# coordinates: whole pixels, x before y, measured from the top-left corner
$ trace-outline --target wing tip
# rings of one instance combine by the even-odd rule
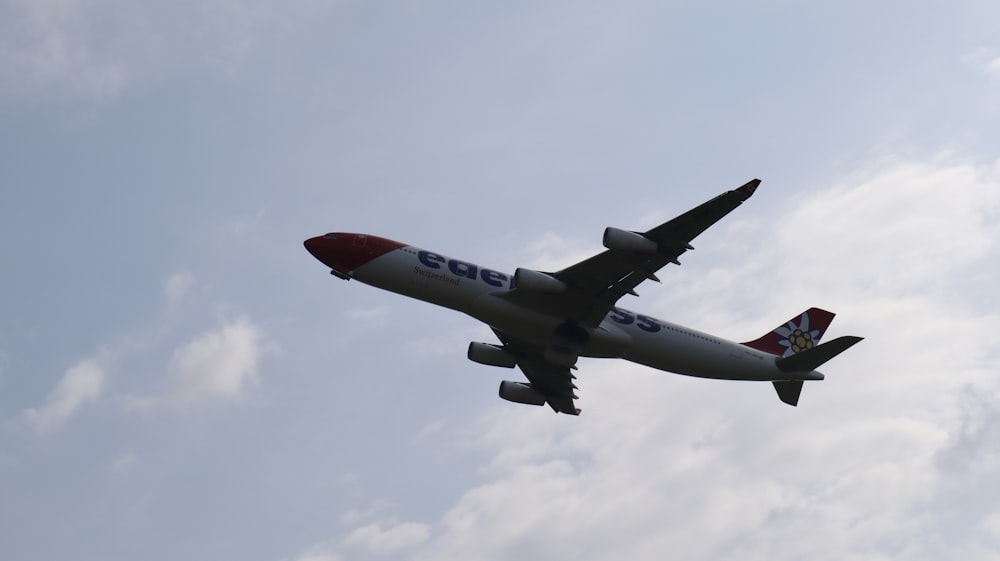
[[[754,194],[755,191],[760,184],[761,180],[755,178],[738,188],[734,190],[734,191],[743,195],[744,200],[745,200]]]

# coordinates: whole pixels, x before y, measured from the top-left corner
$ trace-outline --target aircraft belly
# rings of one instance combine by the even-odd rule
[[[538,341],[541,347],[547,344],[555,329],[564,321],[560,318],[541,313],[525,307],[519,306],[495,294],[480,294],[471,304],[466,311],[471,316],[513,337],[530,342]]]
[[[618,357],[664,371],[697,377],[736,380],[776,380],[801,378],[776,369],[773,355],[666,322],[616,309],[596,328],[590,329],[580,356],[607,358]],[[523,341],[536,342],[541,347],[547,346],[556,330],[566,319],[518,305],[503,297],[504,290],[473,279],[441,272],[430,272],[417,261],[415,248],[406,247],[378,257],[351,272],[352,277],[367,284],[466,313],[498,330]]]
[[[606,320],[596,328],[588,331],[589,336],[584,348],[583,356],[598,358],[619,358],[625,356],[633,345],[633,337],[625,330]]]
[[[775,380],[787,375],[780,372],[774,365],[773,357],[731,342],[694,332],[678,329],[668,327],[657,333],[633,332],[635,341],[625,359],[630,361],[677,374],[707,378],[737,380]]]

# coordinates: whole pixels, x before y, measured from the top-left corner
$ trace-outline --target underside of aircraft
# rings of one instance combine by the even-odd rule
[[[576,363],[580,357],[620,358],[672,373],[707,378],[772,382],[781,401],[797,406],[804,382],[825,377],[815,369],[863,339],[847,335],[822,344],[820,340],[835,315],[819,308],[810,308],[757,339],[740,344],[618,307],[616,302],[647,280],[658,282],[657,272],[669,264],[678,265],[696,237],[751,197],[761,182],[756,179],[726,192],[654,228],[640,232],[607,227],[603,236],[604,252],[552,273],[518,267],[512,275],[382,237],[353,233],[330,233],[305,240],[305,248],[339,279],[354,280],[459,311],[488,324],[500,343],[471,342],[466,353],[470,360],[492,366],[521,369],[527,381],[502,381],[498,392],[501,398],[517,403],[549,406],[556,412],[577,415]]]

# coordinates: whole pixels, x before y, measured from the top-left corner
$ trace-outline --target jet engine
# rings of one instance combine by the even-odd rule
[[[516,358],[503,348],[495,345],[477,342],[471,342],[469,345],[467,355],[469,359],[475,362],[486,365],[509,368],[516,366]]]
[[[517,268],[514,275],[514,284],[515,288],[526,291],[552,294],[566,292],[567,286],[565,283],[549,274],[524,268]]]
[[[543,394],[532,387],[530,384],[505,380],[501,382],[499,389],[499,396],[504,399],[512,402],[540,406],[545,403],[545,398]]]
[[[658,250],[658,246],[657,242],[637,233],[612,227],[607,227],[603,236],[603,244],[606,248],[614,250],[644,254],[655,254]]]

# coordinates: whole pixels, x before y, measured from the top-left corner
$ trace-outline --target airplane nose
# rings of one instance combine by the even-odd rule
[[[320,260],[321,247],[323,244],[323,237],[321,236],[310,238],[304,241],[304,246],[311,255]]]
[[[405,246],[404,244],[383,238],[364,234],[346,233],[330,233],[307,239],[303,243],[307,251],[319,261],[329,267],[334,275],[345,278],[352,275],[354,270],[385,254]]]
[[[317,236],[304,241],[304,245],[307,251],[315,258],[322,263],[332,268],[336,268],[337,264],[337,249],[334,241],[325,236]]]
[[[303,242],[306,249],[313,257],[331,269],[331,274],[344,279],[350,278],[347,274],[357,266],[351,260],[351,250],[349,246],[345,248],[342,240],[336,234],[328,234],[307,239]]]

